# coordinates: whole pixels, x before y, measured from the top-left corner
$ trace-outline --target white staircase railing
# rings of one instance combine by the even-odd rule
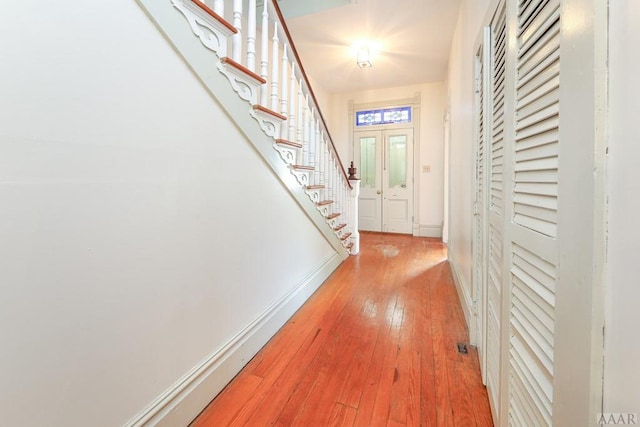
[[[274,139],[273,147],[279,154],[335,235],[350,253],[358,253],[358,245],[356,196],[330,135],[314,94],[279,8],[274,0],[206,0],[165,0],[171,2],[175,8],[185,16],[195,35],[199,37],[203,45],[214,52],[219,57],[218,70],[225,75],[238,95],[252,105],[247,112],[255,119],[266,134]],[[243,3],[249,5],[244,11]]]

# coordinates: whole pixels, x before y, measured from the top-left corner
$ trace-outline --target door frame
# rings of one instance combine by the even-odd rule
[[[443,218],[442,239],[443,243],[448,244],[449,236],[450,212],[450,169],[449,165],[450,161],[450,134],[451,130],[450,123],[451,119],[450,110],[450,98],[447,96],[446,108],[443,117],[443,128],[444,150],[443,168],[444,172],[443,181]]]
[[[404,193],[400,199],[409,201],[409,208],[407,215],[411,217],[414,213],[415,195],[413,190],[414,182],[414,160],[407,162],[406,181],[405,187],[407,191],[389,186],[390,180],[390,168],[389,161],[391,138],[395,136],[406,136],[406,141],[410,148],[407,152],[407,156],[413,156],[413,146],[415,142],[413,126],[395,126],[391,128],[379,126],[373,129],[354,130],[354,162],[362,172],[362,163],[355,163],[357,159],[361,159],[360,148],[356,141],[362,141],[363,138],[375,138],[378,142],[376,146],[376,175],[377,189],[376,202],[377,216],[379,220],[379,230],[372,230],[383,232],[409,234],[413,234],[414,217],[402,222],[409,229],[396,227],[389,214],[390,202],[397,199],[393,192],[400,191]],[[359,200],[370,200],[373,190],[361,183]],[[370,223],[360,216],[358,223],[361,225]],[[359,206],[358,211],[361,216],[365,212],[363,206]],[[360,227],[363,231],[368,229]]]
[[[489,246],[488,242],[489,184],[489,168],[490,144],[489,119],[492,108],[490,101],[489,67],[490,43],[489,27],[483,26],[479,32],[474,47],[474,105],[473,120],[474,128],[473,157],[474,172],[473,177],[474,216],[472,237],[473,267],[472,282],[473,324],[469,326],[470,342],[478,347],[482,383],[486,385],[487,355],[488,272],[487,263]],[[478,179],[478,170],[479,140],[481,136],[483,140],[483,159],[482,164],[483,170],[482,183]],[[483,187],[482,200],[478,200],[479,186]],[[478,113],[480,107],[484,113],[480,124]],[[481,102],[478,96],[480,89],[484,94]],[[474,242],[479,234],[479,243]],[[481,266],[480,271],[476,269],[477,264]],[[482,124],[482,136],[479,130]],[[483,209],[480,213],[478,205]]]
[[[410,106],[412,109],[412,119],[411,123],[407,123],[383,125],[375,125],[367,126],[361,130],[383,130],[392,129],[413,128],[413,176],[411,177],[413,184],[413,205],[411,214],[413,218],[412,225],[412,236],[420,236],[419,210],[420,179],[416,179],[419,171],[420,153],[420,123],[421,95],[418,91],[412,98],[395,99],[368,103],[356,103],[352,100],[348,100],[348,112],[349,128],[348,137],[349,155],[352,160],[355,160],[354,139],[354,133],[360,130],[355,126],[355,112],[362,110],[403,107]]]

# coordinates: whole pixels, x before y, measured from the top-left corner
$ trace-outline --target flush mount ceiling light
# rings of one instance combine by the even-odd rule
[[[361,46],[358,50],[357,55],[357,63],[360,68],[368,68],[372,67],[372,65],[369,47],[365,46]]]

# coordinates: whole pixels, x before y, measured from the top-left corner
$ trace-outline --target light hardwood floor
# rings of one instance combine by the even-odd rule
[[[457,342],[468,342],[468,335],[446,256],[446,247],[438,240],[400,235],[361,233],[361,254],[345,261],[310,299],[193,422],[193,426],[417,426],[491,426],[492,422],[486,390],[481,382],[477,353],[471,346],[467,355],[458,354]]]

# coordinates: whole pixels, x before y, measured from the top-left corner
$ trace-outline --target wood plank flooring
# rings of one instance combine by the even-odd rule
[[[411,426],[492,426],[491,415],[486,390],[481,381],[477,351],[470,346],[468,356],[457,353],[457,342],[468,343],[468,335],[446,256],[446,247],[438,240],[401,235],[361,233],[361,254],[349,258],[193,422],[192,426]]]

